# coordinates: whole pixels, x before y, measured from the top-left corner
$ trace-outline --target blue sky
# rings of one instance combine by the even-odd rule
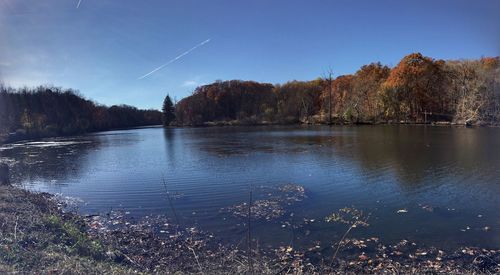
[[[275,83],[280,83],[290,80],[309,80],[321,76],[331,67],[337,75],[353,73],[362,65],[377,61],[393,66],[405,55],[417,51],[431,57],[443,59],[474,58],[500,55],[500,1],[493,0],[405,1],[326,1],[217,0],[213,1],[181,0],[177,1],[143,0],[82,0],[77,9],[78,0],[0,0],[0,81],[14,87],[47,84],[77,89],[86,97],[108,105],[123,103],[145,108],[160,108],[164,96],[168,93],[179,99],[191,94],[196,86],[219,80],[239,79]],[[144,78],[139,78],[208,39],[211,40],[161,69]]]

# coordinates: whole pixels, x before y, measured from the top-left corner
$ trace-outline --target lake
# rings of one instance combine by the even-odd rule
[[[256,220],[253,225],[253,235],[262,246],[292,245],[305,248],[319,241],[323,244],[334,244],[348,228],[345,224],[327,223],[324,217],[344,207],[354,207],[370,215],[369,227],[352,230],[352,236],[380,238],[383,243],[393,243],[406,239],[419,244],[447,249],[455,249],[462,246],[479,246],[489,248],[500,248],[500,128],[485,128],[439,127],[411,125],[380,125],[376,126],[286,126],[183,128],[148,128],[102,132],[79,136],[3,145],[0,149],[1,158],[12,165],[12,181],[29,189],[61,194],[78,199],[79,212],[86,214],[105,214],[112,210],[126,211],[136,217],[161,214],[173,218],[173,207],[183,227],[197,227],[214,234],[228,242],[237,242],[246,238],[246,219],[236,217],[223,209],[249,201],[250,189],[255,202],[261,200],[285,184],[290,183],[304,187],[306,197],[299,201],[283,204],[283,216],[269,220]]]

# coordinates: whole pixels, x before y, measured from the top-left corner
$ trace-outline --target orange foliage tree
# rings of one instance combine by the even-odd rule
[[[392,71],[383,85],[382,101],[385,105],[386,115],[407,119],[418,120],[422,118],[425,112],[433,112],[438,113],[444,111],[445,94],[441,94],[444,90],[443,88],[445,81],[444,61],[434,61],[432,58],[426,57],[419,53],[414,53],[404,57]],[[394,107],[393,102],[398,102],[399,106]]]
[[[382,84],[387,78],[390,72],[390,68],[377,62],[362,66],[355,74],[355,80],[353,86],[353,96],[355,104],[354,105],[355,114],[357,121],[362,120],[373,120],[381,114],[381,109],[377,99],[378,93]]]

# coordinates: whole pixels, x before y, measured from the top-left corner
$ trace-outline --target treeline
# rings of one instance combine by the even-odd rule
[[[212,123],[245,124],[288,123],[362,123],[401,122],[418,123],[440,121],[468,124],[496,123],[500,121],[500,57],[453,61],[435,60],[417,52],[404,57],[393,69],[378,63],[362,66],[356,73],[333,78],[328,76],[311,81],[293,81],[280,85],[237,80],[221,81],[196,88],[192,95],[181,100],[175,105],[176,125],[204,125]]]
[[[13,89],[0,85],[0,142],[20,140],[24,139],[76,134],[110,129],[151,125],[157,125],[162,123],[162,113],[156,110],[140,110],[131,106],[123,105],[107,107],[83,98],[76,91],[69,89],[65,90],[55,87],[45,87]]]

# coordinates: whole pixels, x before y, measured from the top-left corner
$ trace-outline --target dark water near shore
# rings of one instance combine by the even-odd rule
[[[250,188],[256,198],[265,195],[266,187],[292,183],[304,186],[307,196],[305,200],[286,207],[287,215],[277,220],[254,223],[254,236],[261,246],[293,244],[299,246],[311,246],[317,239],[324,245],[337,241],[346,229],[345,225],[324,223],[325,216],[346,206],[353,206],[371,214],[370,227],[353,230],[353,237],[379,237],[384,243],[393,243],[405,239],[421,244],[450,249],[466,246],[500,247],[500,128],[482,128],[476,129],[420,126],[385,126],[344,127],[340,126],[282,127],[227,127],[171,129],[151,128],[104,132],[82,136],[6,145],[0,147],[0,157],[12,165],[12,180],[31,189],[57,193],[81,199],[80,212],[93,214],[105,213],[113,209],[129,211],[131,215],[172,214],[165,193],[164,178],[173,197],[173,204],[184,227],[196,226],[228,241],[237,242],[246,237],[244,220],[219,212],[221,208],[248,201]],[[315,221],[293,231],[287,224],[300,225],[305,219]],[[408,213],[396,213],[401,209],[406,209]]]

